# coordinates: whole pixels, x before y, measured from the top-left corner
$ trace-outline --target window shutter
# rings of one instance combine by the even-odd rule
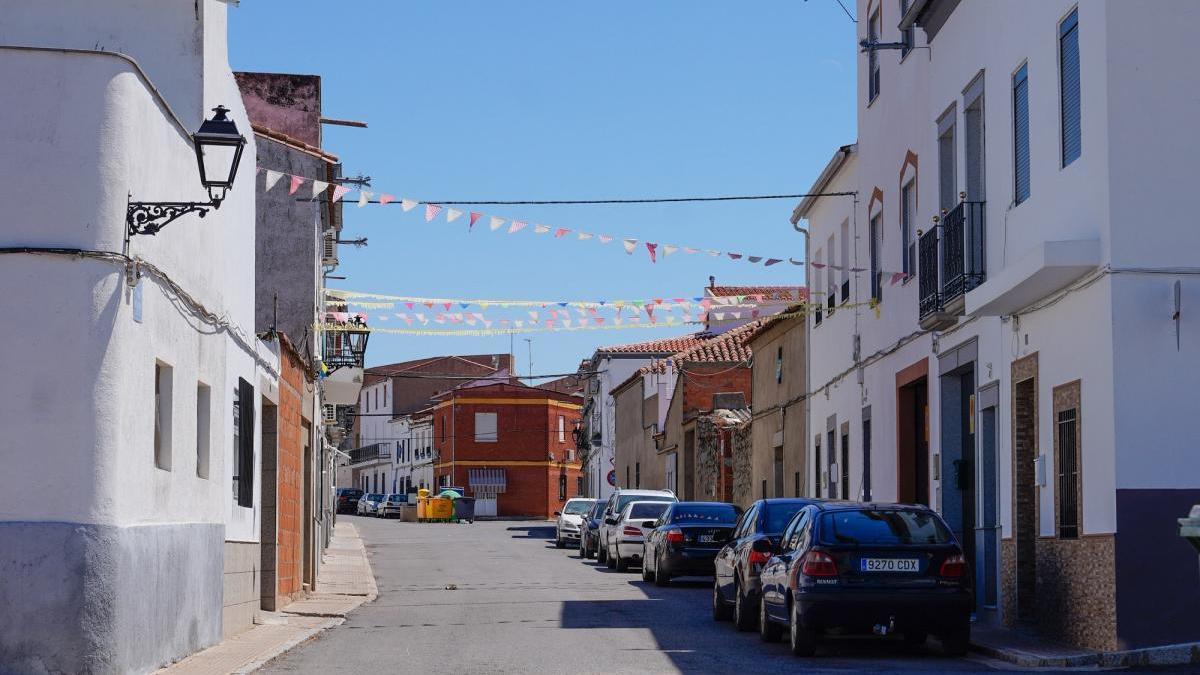
[[[1014,202],[1019,204],[1030,196],[1030,155],[1027,65],[1023,65],[1013,77],[1014,160]]]
[[[244,379],[239,378],[239,462],[238,505],[250,508],[253,504],[254,452],[253,448],[255,428],[254,427],[254,387]]]
[[[1078,19],[1076,10],[1064,20],[1060,28],[1061,113],[1062,135],[1062,166],[1067,166],[1081,155],[1080,69],[1078,37]]]

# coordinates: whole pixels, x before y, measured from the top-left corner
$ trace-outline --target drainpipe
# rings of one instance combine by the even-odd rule
[[[804,265],[808,297],[804,314],[805,328],[805,387],[804,406],[805,436],[802,440],[805,451],[805,470],[807,471],[810,453],[808,449],[807,440],[811,433],[811,336],[812,325],[808,315],[808,307],[812,303],[810,277],[810,249],[811,235],[808,229],[799,225],[798,221],[793,223],[794,229],[805,237],[804,254]],[[814,467],[814,478],[818,480],[819,467]],[[804,485],[807,489],[807,475]],[[787,434],[785,426],[784,433]]]

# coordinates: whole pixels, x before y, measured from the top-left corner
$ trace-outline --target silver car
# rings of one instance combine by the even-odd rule
[[[616,523],[620,514],[629,503],[635,501],[651,501],[674,502],[678,500],[674,493],[668,490],[618,489],[611,494],[601,515],[598,532],[597,561],[611,568],[615,568],[616,560],[609,554],[614,552]]]
[[[358,503],[356,511],[357,515],[369,515],[373,516],[378,514],[379,506],[385,495],[378,493],[367,493],[362,496]]]
[[[671,502],[657,501],[634,501],[629,503],[621,513],[615,528],[615,544],[613,550],[614,568],[620,572],[626,571],[631,564],[636,565],[644,564],[643,560],[645,528],[643,522],[657,520],[669,506]]]
[[[555,540],[557,548],[564,549],[568,544],[579,545],[581,527],[588,512],[595,503],[596,499],[580,498],[569,499],[561,511],[556,511],[556,525]]]
[[[395,493],[386,495],[379,503],[377,510],[377,516],[385,518],[400,515],[404,506],[407,504],[407,495]]]

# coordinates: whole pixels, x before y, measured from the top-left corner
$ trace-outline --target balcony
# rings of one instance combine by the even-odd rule
[[[982,284],[986,279],[986,251],[985,202],[963,200],[945,215],[941,222],[920,236],[918,243],[918,264],[919,318],[921,327],[927,330],[939,330],[953,325],[964,312],[966,294]]]
[[[381,443],[376,443],[353,449],[349,452],[351,465],[380,460],[390,460],[390,454],[385,444]]]

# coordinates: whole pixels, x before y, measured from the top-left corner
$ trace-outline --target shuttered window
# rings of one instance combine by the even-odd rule
[[[481,413],[477,412],[474,416],[475,428],[475,442],[480,443],[493,443],[498,442],[497,413]]]
[[[880,93],[880,67],[876,49],[869,49],[868,54],[868,75],[869,79],[868,86],[869,92],[868,103],[872,102]],[[869,17],[869,33],[868,37],[871,43],[879,42],[881,32],[881,20],[879,8]]]
[[[254,454],[255,413],[254,400],[254,386],[240,377],[235,391],[233,407],[234,457],[233,491],[236,503],[242,507],[253,507],[253,483],[255,463]]]
[[[1058,412],[1057,418],[1058,450],[1057,462],[1058,474],[1058,534],[1060,538],[1077,538],[1079,534],[1079,464],[1077,410],[1073,408]]]
[[[1078,10],[1074,10],[1060,25],[1059,47],[1061,86],[1062,166],[1066,167],[1081,155],[1080,66],[1078,36]]]
[[[902,269],[907,278],[915,275],[917,271],[916,258],[916,240],[914,228],[915,216],[915,200],[914,181],[910,180],[901,190],[901,213]]]
[[[958,204],[956,164],[956,144],[955,131],[956,109],[952,106],[938,121],[938,136],[939,208],[948,212]]]
[[[1030,196],[1030,157],[1029,124],[1027,64],[1023,64],[1013,77],[1014,189],[1014,204],[1020,204]]]

